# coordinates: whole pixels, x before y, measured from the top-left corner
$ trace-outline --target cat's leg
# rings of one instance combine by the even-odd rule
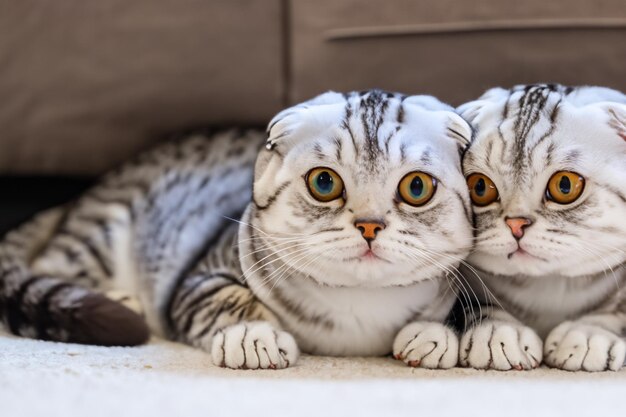
[[[211,353],[213,361],[216,365],[236,369],[281,369],[292,365],[298,360],[299,352],[295,339],[288,333],[282,330],[277,317],[257,299],[250,289],[237,280],[237,276],[229,272],[206,269],[200,269],[188,275],[177,285],[167,312],[169,322],[175,338]]]
[[[545,363],[552,367],[572,371],[593,371],[618,370],[623,367],[626,359],[626,342],[624,338],[624,330],[626,326],[626,316],[622,313],[602,314],[589,315],[576,320],[563,322],[552,330],[547,337],[544,348]]]
[[[97,290],[109,299],[119,303],[143,317],[143,307],[133,289],[137,287],[137,276],[132,247],[132,224],[129,208],[120,204],[108,204],[101,202],[94,202],[87,199],[76,206],[63,223],[58,228],[42,252],[33,260],[31,268],[33,274],[57,277],[81,286]]]
[[[541,339],[534,330],[526,326],[504,310],[494,306],[481,306],[481,309],[474,309],[475,315],[468,312],[468,322],[464,333],[461,338],[459,352],[459,362],[461,366],[482,369],[511,370],[526,370],[538,367],[542,360],[543,345]]]
[[[42,339],[69,342],[108,345],[135,345],[145,342],[149,336],[148,328],[143,320],[129,309],[94,290],[101,288],[112,277],[107,272],[113,271],[113,259],[109,255],[115,243],[107,238],[92,220],[79,219],[80,215],[92,214],[87,206],[74,206],[44,213],[7,235],[0,248],[0,309],[8,328],[15,334]]]
[[[457,332],[446,324],[441,323],[442,318],[450,314],[450,311],[456,300],[456,293],[441,281],[438,294],[426,308],[422,309],[399,331],[394,340],[393,347],[393,355],[395,359],[403,361],[407,366],[434,369],[447,369],[456,366],[458,362],[458,350],[459,342]]]
[[[393,345],[393,354],[396,359],[401,360],[411,367],[420,367],[432,369],[447,369],[456,366],[458,359],[458,350],[459,344],[458,337],[454,331],[444,324],[435,322],[417,321],[408,324],[400,330],[395,339]]]

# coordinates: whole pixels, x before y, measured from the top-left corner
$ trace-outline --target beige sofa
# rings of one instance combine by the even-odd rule
[[[623,0],[477,0],[221,0],[107,0],[58,1],[20,0],[0,4],[0,174],[50,174],[95,175],[171,132],[199,125],[263,125],[278,109],[329,89],[343,90],[377,88],[432,94],[455,104],[476,96],[488,86],[552,80],[569,84],[600,84],[626,90],[626,10]]]

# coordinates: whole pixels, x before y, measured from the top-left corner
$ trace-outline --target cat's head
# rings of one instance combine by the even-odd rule
[[[541,276],[548,275],[577,276],[609,271],[626,260],[626,124],[626,96],[617,91],[598,87],[568,88],[556,85],[527,85],[507,90],[498,88],[487,91],[480,99],[460,106],[458,112],[471,123],[475,131],[473,141],[464,157],[463,166],[474,207],[476,234],[475,249],[468,259],[482,270],[497,274]]]
[[[343,94],[330,92],[279,113],[269,124],[267,145],[257,159],[250,221],[262,240],[259,245],[278,255],[291,268],[307,275],[320,284],[331,286],[383,286],[407,285],[436,276],[466,256],[472,243],[470,202],[460,164],[461,152],[469,142],[471,130],[468,124],[449,107],[428,96],[406,96],[378,91]]]

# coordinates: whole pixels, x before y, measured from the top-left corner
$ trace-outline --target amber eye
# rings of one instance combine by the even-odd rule
[[[484,175],[479,173],[468,175],[467,182],[472,202],[477,206],[486,206],[498,200],[499,196],[497,188],[491,179]]]
[[[328,202],[336,199],[342,196],[344,188],[343,182],[340,176],[330,168],[321,167],[319,168],[314,168],[307,173],[306,178],[307,187],[311,195],[317,200],[323,202]]]
[[[431,200],[435,192],[437,183],[433,177],[423,172],[411,172],[403,177],[398,186],[398,193],[402,201],[412,206],[422,206]]]
[[[582,193],[585,185],[585,181],[583,177],[576,173],[567,171],[559,171],[550,178],[546,191],[546,198],[559,204],[568,204],[572,203],[578,199]]]

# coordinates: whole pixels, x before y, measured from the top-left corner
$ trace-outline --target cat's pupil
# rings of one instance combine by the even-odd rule
[[[559,183],[559,188],[562,194],[569,194],[571,190],[571,183],[570,179],[566,176],[562,176]]]
[[[474,190],[478,196],[483,197],[486,191],[486,185],[485,180],[481,178],[481,179],[478,180],[475,185]]]
[[[319,191],[325,193],[332,191],[333,187],[333,179],[329,172],[325,171],[318,175],[316,181],[316,185]]]
[[[420,177],[416,177],[411,181],[410,188],[411,194],[417,197],[421,196],[424,190],[424,186],[423,182]]]

